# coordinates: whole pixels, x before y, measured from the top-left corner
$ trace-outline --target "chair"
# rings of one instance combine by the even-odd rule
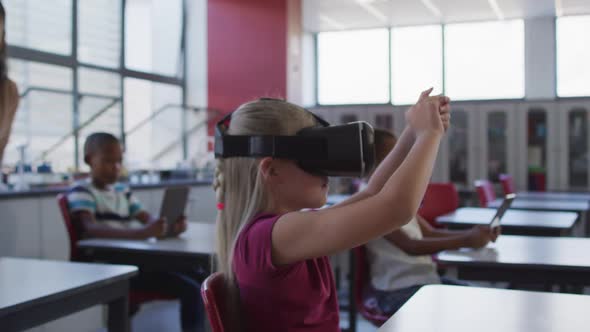
[[[77,243],[80,238],[79,232],[73,224],[69,210],[67,198],[66,194],[61,193],[57,195],[57,202],[67,231],[70,249],[70,261],[84,261],[80,253],[77,248]],[[170,300],[175,298],[167,295],[156,292],[148,291],[134,291],[129,292],[129,305],[131,309],[130,312],[136,311],[142,303],[157,300]]]
[[[514,181],[512,176],[508,174],[499,174],[499,179],[502,185],[504,193],[504,195],[515,193],[515,188]]]
[[[201,287],[201,293],[207,315],[211,325],[212,332],[224,332],[233,331],[232,324],[237,324],[239,320],[232,317],[229,311],[228,301],[229,299],[225,276],[220,272],[215,272],[205,279]]]
[[[459,206],[459,196],[456,188],[453,183],[430,183],[428,186],[420,207],[418,211],[418,214],[429,222],[433,227],[442,228],[442,226],[436,222],[436,217],[455,211]]]
[[[79,239],[78,231],[74,228],[69,211],[67,198],[66,194],[61,193],[57,195],[57,200],[58,204],[67,232],[69,240],[70,252],[70,261],[76,261],[80,260],[79,252],[78,252],[76,243]]]
[[[369,265],[365,246],[360,246],[353,249],[356,261],[356,268],[354,272],[354,281],[355,285],[354,296],[355,303],[358,311],[364,318],[368,320],[376,326],[379,327],[385,323],[389,317],[382,313],[377,306],[377,299],[370,295],[374,290],[370,283],[369,274]]]
[[[488,204],[496,199],[496,197],[492,183],[488,180],[484,180],[480,179],[475,181],[475,184],[481,208],[482,207],[488,207]]]

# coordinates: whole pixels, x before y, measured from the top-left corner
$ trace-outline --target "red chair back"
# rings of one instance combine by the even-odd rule
[[[442,227],[436,221],[436,217],[455,211],[459,206],[459,196],[456,188],[453,183],[430,183],[428,186],[421,205],[419,209],[418,214],[428,221],[432,225],[436,227]]]
[[[70,260],[74,261],[78,259],[79,255],[76,244],[79,239],[79,235],[74,226],[72,222],[71,217],[68,206],[67,195],[63,193],[57,194],[57,201],[67,232],[69,240],[70,248]]]
[[[511,175],[507,174],[499,174],[499,179],[502,185],[503,189],[504,195],[515,193],[515,187],[514,183],[513,178]]]
[[[369,274],[370,269],[365,246],[360,246],[353,249],[356,262],[356,268],[354,272],[354,300],[359,313],[366,319],[373,323],[375,326],[379,327],[385,323],[389,317],[383,314],[378,308],[376,299],[370,296],[370,293],[373,289],[370,283]]]
[[[496,197],[493,186],[491,182],[487,180],[475,180],[475,184],[479,199],[480,205],[482,207],[488,207],[488,204],[496,199]]]
[[[228,297],[229,293],[227,289],[225,276],[219,272],[215,272],[205,279],[201,287],[201,294],[203,299],[206,312],[210,322],[211,326],[213,332],[223,332],[232,331],[229,324],[237,323],[237,319],[232,319],[231,315],[228,309]]]

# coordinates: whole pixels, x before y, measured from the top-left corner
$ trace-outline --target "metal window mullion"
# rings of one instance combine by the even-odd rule
[[[53,65],[65,67],[74,67],[76,62],[74,58],[70,55],[62,55],[28,48],[17,46],[11,45],[7,45],[7,52],[9,57],[21,60],[36,62]]]
[[[135,78],[155,82],[173,85],[182,86],[183,84],[183,80],[179,78],[175,77],[169,76],[153,73],[146,72],[127,69],[128,68],[122,68],[122,74],[126,77]]]
[[[444,95],[446,95],[446,72],[445,74],[446,68],[446,58],[445,53],[446,49],[445,34],[446,25],[442,24],[441,28],[442,48],[441,52],[442,60],[442,88],[441,86],[442,92],[440,92]]]
[[[189,116],[187,108],[188,101],[187,88],[187,63],[186,48],[187,18],[187,0],[182,0],[182,21],[181,44],[182,73],[181,76],[182,83],[182,104],[183,106],[181,114],[181,120],[182,132],[181,136],[182,152],[183,159],[188,160],[188,124]]]
[[[314,94],[315,104],[316,106],[320,106],[319,99],[319,57],[318,59],[319,53],[319,37],[318,39],[319,34],[315,33],[313,36],[314,40],[314,45],[313,49],[314,53],[313,57],[314,59],[314,71],[315,81]]]
[[[393,69],[392,62],[392,28],[388,28],[388,84],[388,88],[389,104],[393,105],[392,80],[393,77],[392,72],[392,67]]]
[[[117,74],[121,74],[121,72],[119,68],[106,67],[104,66],[89,63],[81,62],[77,62],[76,66],[81,67],[82,67],[94,70],[103,71],[112,73]]]
[[[71,42],[71,55],[74,62],[72,66],[73,84],[73,92],[72,97],[73,101],[73,130],[74,138],[74,163],[76,172],[80,169],[79,156],[79,145],[80,147],[79,136],[80,113],[79,106],[79,86],[77,61],[78,51],[78,0],[72,0],[72,11]]]
[[[125,12],[126,0],[121,0],[120,13],[121,20],[120,21],[121,26],[120,31],[120,51],[119,66],[118,71],[120,82],[120,96],[121,100],[120,105],[121,112],[120,113],[120,124],[121,142],[127,152],[126,144],[125,123],[125,116],[124,95],[125,91],[124,86],[124,76],[122,70],[125,65]]]

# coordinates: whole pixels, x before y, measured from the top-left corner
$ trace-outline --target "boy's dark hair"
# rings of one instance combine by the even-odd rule
[[[94,133],[88,136],[85,142],[84,147],[84,156],[86,157],[96,153],[105,147],[111,144],[120,144],[119,140],[113,135],[109,133],[100,132]]]
[[[375,149],[376,165],[379,165],[383,161],[390,151],[386,143],[387,140],[393,140],[393,145],[397,144],[397,137],[391,132],[387,130],[375,128],[374,131],[375,145]]]

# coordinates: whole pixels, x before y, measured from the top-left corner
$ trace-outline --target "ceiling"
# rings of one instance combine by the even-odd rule
[[[571,15],[590,14],[590,0],[303,0],[303,24],[306,31],[314,32],[400,26],[490,20]]]

